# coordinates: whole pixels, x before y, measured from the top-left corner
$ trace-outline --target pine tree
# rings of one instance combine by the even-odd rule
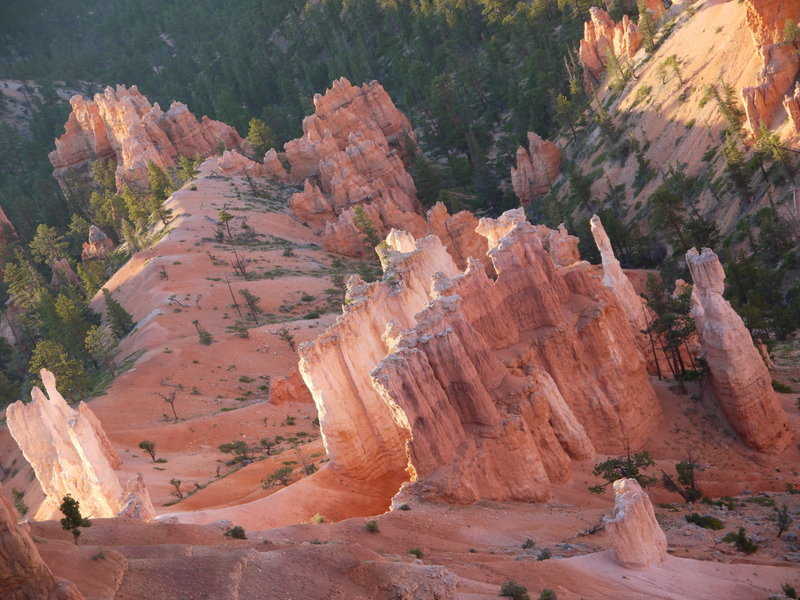
[[[151,159],[147,163],[147,169],[150,181],[150,193],[160,202],[166,201],[172,191],[172,186],[166,173],[157,165]]]
[[[14,252],[14,262],[6,263],[3,270],[4,276],[4,282],[11,300],[15,306],[27,309],[33,308],[37,304],[39,295],[45,288],[41,274],[36,270],[20,249],[16,248]]]
[[[103,365],[113,374],[116,369],[115,358],[119,350],[119,341],[109,325],[97,326],[96,325],[89,328],[84,339],[84,345],[86,350],[95,362]]]
[[[111,293],[106,288],[102,288],[102,292],[106,303],[108,320],[111,328],[116,336],[121,339],[127,335],[136,325],[130,313],[128,313],[120,303],[112,297]]]
[[[79,509],[79,502],[73,498],[68,494],[63,499],[60,510],[64,517],[60,522],[64,530],[71,531],[76,545],[78,544],[78,538],[81,534],[80,528],[85,527],[90,527],[91,523],[89,519],[82,516]]]
[[[371,249],[377,247],[381,242],[381,238],[372,219],[361,205],[358,205],[353,208],[354,223],[357,230],[361,233],[364,244]]]
[[[638,28],[643,36],[643,44],[645,49],[648,54],[652,54],[655,50],[655,36],[656,30],[655,21],[651,12],[647,9],[643,0],[637,0],[637,6],[639,15]]]
[[[56,259],[62,258],[66,255],[67,244],[63,237],[59,235],[55,227],[51,227],[44,224],[39,224],[35,234],[29,245],[31,253],[36,260],[49,265]]]
[[[34,350],[29,363],[29,372],[37,378],[40,370],[44,368],[55,374],[57,387],[61,392],[74,400],[78,398],[88,390],[88,376],[80,361],[69,358],[64,348],[58,343],[52,340],[43,340],[38,342]]]
[[[83,342],[90,325],[85,316],[85,307],[78,304],[72,298],[60,293],[56,298],[54,307],[57,318],[59,334],[55,339],[62,340],[64,346],[74,358],[85,358],[85,350]]]
[[[253,146],[253,150],[258,157],[263,157],[266,152],[271,148],[275,146],[275,142],[274,135],[270,127],[262,120],[258,118],[250,118],[247,138]]]
[[[672,243],[679,242],[683,251],[687,251],[689,247],[683,229],[685,218],[684,213],[685,209],[681,198],[665,184],[661,184],[648,198],[648,204],[651,208],[650,221],[654,230],[668,231],[671,238]]]

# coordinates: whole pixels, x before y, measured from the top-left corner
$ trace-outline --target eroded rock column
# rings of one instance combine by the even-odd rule
[[[139,504],[133,512],[146,520],[152,518],[154,511],[142,481],[140,486],[142,491],[137,493],[137,482],[131,482],[128,490],[123,490],[114,469],[120,466],[121,461],[105,434],[97,418],[85,402],[81,402],[77,411],[69,407],[56,388],[55,376],[43,368],[41,376],[47,395],[35,386],[32,391],[32,402],[26,404],[19,401],[7,407],[7,421],[10,432],[34,471],[46,498],[33,517],[38,520],[50,519],[58,509],[65,495],[69,494],[80,502],[83,514],[92,518],[114,517],[127,505]]]
[[[769,372],[741,318],[723,297],[725,273],[715,253],[705,247],[700,254],[693,248],[685,256],[693,278],[692,311],[698,335],[710,373],[710,379],[716,399],[731,426],[749,446],[761,451],[775,453],[783,451],[795,436],[789,425],[787,416],[773,391]]]
[[[635,479],[627,478],[614,481],[615,504],[610,515],[603,519],[612,537],[612,546],[617,562],[625,568],[642,569],[662,563],[667,558],[667,545],[666,536],[656,520],[652,504],[647,494]]]

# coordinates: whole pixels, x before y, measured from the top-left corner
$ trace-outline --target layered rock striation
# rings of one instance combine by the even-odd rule
[[[618,563],[625,568],[642,569],[663,563],[667,556],[667,543],[666,536],[656,520],[652,504],[647,494],[635,479],[623,478],[614,482],[615,504],[610,515],[604,518],[605,527],[611,534],[613,552]]]
[[[8,500],[3,495],[0,487],[0,598],[7,600],[83,600],[83,596],[72,583],[55,577],[43,560],[28,531],[22,526],[18,525],[16,512]]]
[[[203,117],[199,122],[183,103],[173,102],[165,113],[156,102],[153,106],[136,86],[127,87],[119,85],[94,96],[92,101],[77,95],[70,100],[72,111],[65,126],[65,134],[55,140],[56,149],[49,155],[56,179],[62,183],[72,170],[89,181],[91,162],[113,160],[116,164],[116,182],[119,189],[126,185],[143,190],[149,183],[147,164],[149,160],[164,169],[174,166],[179,156],[208,156],[220,148],[238,147],[243,141],[235,129],[223,123]]]
[[[528,150],[520,145],[516,154],[516,167],[511,167],[511,178],[512,186],[522,206],[529,206],[533,200],[546,194],[560,173],[561,157],[560,150],[553,142],[544,140],[534,132],[528,132]]]
[[[637,25],[626,15],[616,24],[607,12],[594,6],[590,10],[590,20],[584,24],[584,38],[580,40],[579,53],[579,58],[584,67],[587,84],[594,85],[599,83],[606,68],[609,52],[613,53],[618,60],[624,61],[632,58],[643,42],[643,35],[638,29]]]
[[[715,253],[705,247],[701,254],[692,248],[686,255],[686,261],[690,269],[694,284],[691,299],[693,316],[715,397],[730,425],[748,445],[760,451],[776,453],[784,450],[794,438],[786,415],[771,386],[771,376],[743,321],[723,297],[725,273]]]
[[[291,167],[289,172],[278,176],[304,185],[304,190],[290,197],[289,206],[298,218],[324,230],[325,249],[345,255],[360,255],[371,248],[365,248],[363,228],[357,221],[356,206],[360,206],[378,234],[385,234],[391,227],[403,227],[421,235],[426,231],[414,183],[404,164],[416,151],[416,139],[409,121],[396,107],[381,85],[374,81],[358,88],[342,77],[323,95],[314,96],[315,113],[303,119],[303,137],[288,142],[285,146],[286,158]]]
[[[551,483],[569,476],[571,459],[590,459],[596,448],[609,453],[641,444],[659,423],[660,411],[628,322],[612,295],[596,279],[585,262],[560,269],[542,243],[542,233],[525,221],[521,208],[498,219],[482,219],[477,230],[487,241],[494,277],[472,256],[462,272],[437,236],[416,239],[404,232],[392,232],[383,255],[385,273],[382,281],[367,285],[356,278],[351,279],[343,315],[318,339],[301,347],[300,371],[318,407],[321,429],[333,469],[352,478],[368,480],[405,470],[423,496],[455,502],[470,502],[480,499],[540,501],[549,497]]]
[[[783,103],[798,132],[797,122],[793,117],[791,101],[793,87],[800,68],[800,50],[789,43],[784,42],[784,33],[787,20],[791,20],[795,23],[800,22],[800,3],[790,0],[745,0],[746,18],[762,67],[757,75],[756,85],[743,88],[741,94],[745,110],[747,126],[752,134],[757,134],[762,123],[769,127],[778,106]]]
[[[38,520],[49,519],[58,509],[64,496],[68,494],[80,502],[84,515],[95,518],[116,517],[127,504],[138,502],[141,506],[135,511],[146,520],[152,519],[155,512],[142,484],[142,493],[136,494],[136,484],[131,484],[124,492],[114,470],[121,465],[121,460],[106,436],[98,419],[84,401],[80,403],[77,411],[69,407],[56,388],[54,375],[43,368],[41,376],[47,394],[35,386],[32,391],[32,402],[27,404],[17,401],[6,409],[8,429],[33,469],[46,498],[33,516]]]

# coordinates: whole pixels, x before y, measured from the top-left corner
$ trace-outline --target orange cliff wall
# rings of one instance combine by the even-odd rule
[[[519,210],[498,220],[483,219],[478,230],[487,239],[496,280],[488,276],[481,262],[469,257],[466,271],[461,271],[435,235],[416,240],[398,232],[388,236],[384,280],[368,285],[353,277],[343,315],[320,338],[301,347],[300,371],[317,404],[323,435],[334,471],[356,479],[369,480],[405,470],[423,496],[454,502],[470,502],[480,499],[539,501],[549,498],[551,482],[569,477],[571,460],[592,458],[594,451],[615,452],[641,445],[660,423],[660,410],[627,319],[616,302],[585,262],[561,269],[542,245],[543,233],[525,221]]]

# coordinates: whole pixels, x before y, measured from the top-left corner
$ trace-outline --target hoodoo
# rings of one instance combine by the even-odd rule
[[[541,501],[549,496],[550,484],[569,475],[571,459],[589,459],[596,448],[611,452],[642,443],[659,423],[659,409],[630,328],[615,299],[589,274],[586,262],[560,269],[542,245],[542,232],[513,211],[496,220],[483,219],[477,229],[487,240],[496,280],[489,278],[480,262],[470,257],[465,271],[460,272],[436,235],[417,240],[397,231],[388,237],[383,281],[367,285],[352,278],[343,316],[318,339],[301,347],[300,370],[317,404],[323,434],[333,469],[355,479],[370,479],[406,469],[424,496],[455,502],[470,502],[481,499]],[[575,373],[585,369],[597,374],[583,386]],[[497,349],[505,349],[504,363],[492,357]],[[503,460],[510,453],[521,460]]]
[[[560,172],[561,158],[560,150],[556,144],[550,141],[546,141],[533,132],[528,132],[528,150],[520,145],[516,154],[516,167],[511,167],[511,180],[513,189],[523,206],[529,206],[531,202],[547,193]]]
[[[76,94],[71,100],[72,111],[65,126],[66,132],[55,141],[56,149],[48,155],[56,178],[63,183],[69,172],[74,171],[89,180],[91,162],[113,160],[116,164],[116,183],[119,190],[126,185],[134,188],[145,189],[149,181],[147,167],[148,160],[164,169],[175,165],[180,155],[193,158],[197,155],[208,156],[219,148],[237,147],[243,141],[234,128],[204,116],[199,122],[184,104],[175,101],[165,113],[156,102],[153,106],[136,86],[127,87],[119,85],[115,88],[109,87],[90,101]]]
[[[747,444],[761,451],[774,453],[783,451],[794,437],[788,422],[788,417],[778,401],[772,387],[770,374],[741,318],[723,297],[725,274],[717,255],[706,247],[699,253],[693,247],[686,255],[686,261],[691,272],[694,284],[691,298],[692,314],[696,324],[697,332],[709,370],[715,397],[731,426]]]
[[[741,92],[748,128],[752,134],[757,134],[762,123],[769,127],[778,106],[783,103],[791,118],[793,114],[790,100],[797,73],[800,69],[800,56],[793,44],[784,42],[785,25],[789,19],[795,23],[800,22],[800,3],[788,0],[746,0],[747,22],[762,66],[756,77],[756,85],[743,88]]]
[[[600,8],[592,7],[590,11],[590,20],[584,24],[584,38],[580,40],[579,57],[585,69],[585,75],[588,84],[596,84],[600,79],[607,65],[608,55],[611,51],[618,60],[626,60],[632,58],[641,45],[644,37],[633,21],[626,15],[616,24],[608,13]]]
[[[46,498],[35,514],[36,519],[49,519],[58,509],[64,496],[69,494],[78,501],[87,514],[95,518],[114,517],[125,507],[145,520],[151,519],[155,512],[143,485],[137,486],[136,479],[124,492],[114,470],[121,464],[121,460],[106,436],[98,419],[85,402],[81,402],[77,411],[69,407],[57,389],[54,375],[43,368],[40,374],[47,394],[35,386],[32,391],[32,402],[26,404],[20,401],[11,404],[6,410],[9,430],[33,469]]]
[[[626,568],[639,569],[663,563],[667,556],[667,543],[666,536],[656,520],[653,506],[647,494],[635,479],[625,478],[614,481],[615,504],[610,516],[605,517],[604,521],[612,536],[612,546],[617,562]]]
[[[425,232],[425,222],[422,217],[414,183],[404,164],[416,150],[416,140],[409,121],[396,107],[381,85],[374,82],[358,87],[343,78],[336,81],[324,96],[317,94],[314,99],[315,113],[303,120],[303,136],[285,144],[286,157],[292,169],[285,177],[292,181],[304,183],[304,190],[290,197],[289,205],[295,215],[313,226],[324,229],[324,244],[326,249],[347,255],[359,255],[365,252],[364,235],[357,222],[356,206],[360,206],[378,234],[384,234],[392,227],[404,228],[423,236]]]

